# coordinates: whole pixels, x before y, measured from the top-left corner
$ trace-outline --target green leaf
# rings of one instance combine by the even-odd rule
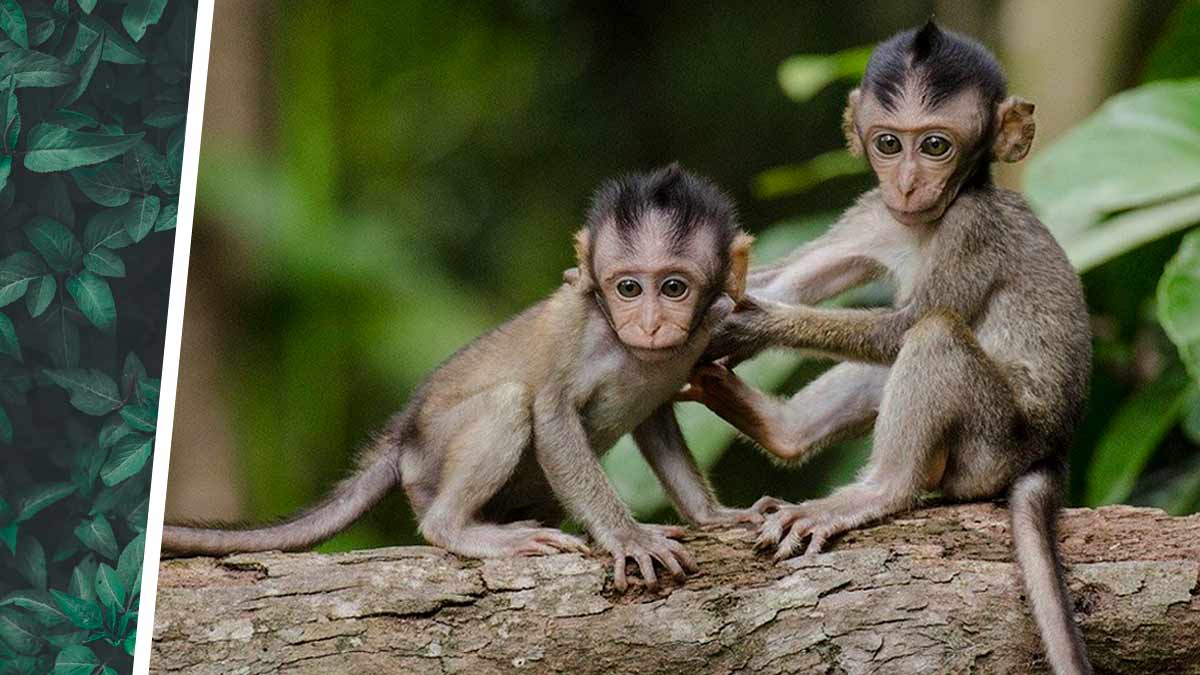
[[[153,433],[156,427],[157,409],[155,406],[147,405],[126,405],[120,410],[120,414],[124,421],[132,428],[136,430],[148,433]]]
[[[50,268],[58,272],[66,272],[78,265],[83,253],[80,245],[73,232],[56,220],[43,216],[36,216],[25,226],[24,231],[34,249],[40,254]]]
[[[151,456],[154,438],[135,434],[129,434],[116,442],[109,458],[101,469],[100,476],[105,485],[113,486],[137,474],[145,465]]]
[[[83,53],[79,66],[79,74],[74,84],[67,91],[59,101],[59,106],[67,106],[73,104],[88,89],[101,58],[103,48],[106,43],[103,34],[99,39],[95,39],[90,46]]]
[[[90,14],[96,6],[97,0],[77,0],[77,3],[84,13]]]
[[[41,648],[41,637],[42,629],[33,621],[11,607],[0,607],[0,644],[5,644],[15,652],[23,654],[36,654]]]
[[[121,383],[120,381],[122,396],[127,400],[132,400],[134,395],[137,391],[137,384],[148,376],[147,370],[141,360],[134,351],[129,351],[126,356],[123,365],[122,370]]]
[[[67,65],[55,57],[40,52],[27,50],[16,50],[0,56],[0,73],[13,76],[15,88],[34,87],[39,88],[60,86],[69,83],[75,79],[75,72]]]
[[[0,307],[8,305],[24,296],[31,282],[41,276],[44,272],[44,267],[34,254],[24,251],[19,251],[0,261]]]
[[[153,229],[160,210],[160,199],[156,196],[146,196],[131,201],[127,208],[129,212],[129,217],[125,222],[126,230],[132,241],[136,243],[142,241],[149,233]]]
[[[11,553],[15,555],[18,535],[18,523],[14,522],[0,528],[0,543],[4,543]]]
[[[17,549],[16,558],[16,570],[33,587],[39,590],[45,590],[47,578],[46,558],[43,546],[35,537],[26,535],[20,538]]]
[[[171,202],[161,208],[159,216],[153,229],[158,232],[172,230],[176,227],[178,202]]]
[[[110,335],[114,332],[116,319],[116,307],[109,284],[103,278],[88,270],[84,270],[67,280],[66,288],[79,307],[80,311],[101,331]]]
[[[1178,422],[1186,391],[1187,380],[1168,371],[1123,403],[1101,437],[1088,470],[1085,502],[1089,507],[1121,502],[1130,495],[1141,472],[1164,436]]]
[[[100,447],[106,450],[113,447],[117,441],[118,441],[133,431],[118,414],[110,417],[106,420],[99,433],[98,440]]]
[[[15,91],[15,78],[6,78],[2,81],[7,82],[7,86],[0,86],[4,93],[4,131],[2,135],[5,151],[15,150],[18,144],[21,125],[21,118],[19,112],[19,100]]]
[[[6,354],[12,357],[18,361],[23,361],[17,334],[14,325],[7,315],[0,313],[0,354]]]
[[[831,179],[847,176],[867,173],[870,169],[869,164],[863,159],[852,155],[848,150],[843,149],[823,153],[802,164],[777,167],[764,172],[755,177],[754,184],[755,196],[761,199],[772,199],[805,192]]]
[[[22,48],[28,49],[30,45],[28,37],[27,21],[24,14],[16,0],[0,0],[0,29]]]
[[[99,247],[85,254],[83,259],[84,267],[97,275],[117,278],[124,277],[127,272],[123,261],[119,255],[111,250],[104,247]]]
[[[1167,265],[1158,285],[1157,294],[1158,317],[1167,334],[1178,349],[1181,357],[1193,380],[1200,382],[1200,229],[1189,234],[1182,240],[1179,250]]]
[[[108,559],[116,559],[119,554],[118,546],[111,526],[106,518],[102,515],[96,515],[94,519],[84,521],[74,529],[75,535],[84,545]]]
[[[1095,265],[1153,239],[1200,222],[1200,102],[1200,79],[1152,83],[1112,97],[1094,114],[1034,157],[1023,181],[1032,206],[1056,234],[1074,263],[1083,268]]]
[[[85,600],[95,600],[95,580],[98,567],[93,555],[89,553],[73,569],[68,585],[68,589],[72,595]]]
[[[76,492],[77,487],[69,482],[60,482],[56,483],[42,484],[19,501],[17,522],[27,521],[46,508],[58,502]]]
[[[830,55],[816,54],[795,55],[785,60],[779,67],[778,77],[781,88],[792,100],[805,103],[832,82],[842,79],[859,79],[865,70],[872,47],[866,46],[848,49]]]
[[[85,226],[83,247],[86,252],[101,246],[116,250],[133,244],[126,230],[124,222],[129,216],[127,207],[102,210],[90,219]]]
[[[55,296],[57,284],[54,276],[47,274],[30,282],[25,298],[27,309],[31,317],[37,318],[48,308]]]
[[[14,606],[23,609],[32,614],[35,619],[44,626],[51,627],[60,625],[68,619],[60,610],[50,594],[45,591],[29,589],[10,593],[0,600],[0,606]]]
[[[64,127],[42,123],[30,131],[27,141],[27,151],[24,163],[29,170],[36,172],[62,171],[103,162],[126,152],[143,137],[144,133],[112,135],[77,131]]]
[[[99,35],[104,35],[105,43],[102,53],[102,60],[125,65],[134,65],[145,63],[145,58],[141,51],[128,39],[96,16],[89,15],[80,18],[80,25]]]
[[[98,416],[112,412],[122,405],[117,384],[107,374],[95,369],[65,369],[63,370],[44,370],[45,374],[54,382],[69,392],[71,404],[86,414]]]
[[[144,121],[145,124],[156,128],[172,128],[182,123],[186,120],[186,105],[181,103],[171,103],[157,108],[147,115]]]
[[[99,659],[91,649],[82,645],[65,647],[58,655],[51,675],[91,675],[100,663]]]
[[[96,596],[101,605],[123,611],[126,594],[126,588],[114,569],[105,563],[101,563],[98,568],[95,581]]]
[[[102,206],[113,207],[123,206],[129,202],[133,191],[132,182],[123,165],[117,162],[109,162],[91,167],[82,167],[71,170],[70,174],[79,188],[89,199]]]
[[[155,24],[160,20],[166,5],[166,0],[130,0],[122,15],[122,24],[129,35],[135,42],[141,40],[148,26]]]
[[[3,406],[0,406],[0,440],[7,444],[11,444],[13,440],[13,429],[11,420],[7,412]]]
[[[136,595],[140,586],[144,557],[145,534],[142,533],[129,542],[123,550],[119,558],[116,571],[125,588],[130,590],[132,595]]]

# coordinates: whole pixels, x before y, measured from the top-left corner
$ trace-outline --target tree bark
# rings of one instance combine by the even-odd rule
[[[330,555],[267,553],[167,561],[161,565],[151,672],[195,675],[225,673],[549,673],[1022,673],[1046,671],[1040,643],[1010,554],[1007,511],[1001,504],[930,507],[842,537],[829,553],[776,565],[752,552],[747,531],[697,532],[685,541],[702,566],[701,574],[654,594],[638,588],[621,597],[611,589],[611,569],[604,558],[567,555],[509,560],[466,560],[429,547],[388,548]],[[1200,516],[1170,517],[1155,509],[1111,507],[1064,511],[1060,533],[1077,615],[1098,672],[1200,673]]]

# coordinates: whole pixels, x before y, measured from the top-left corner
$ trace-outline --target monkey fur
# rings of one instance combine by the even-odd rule
[[[866,153],[881,185],[859,199],[826,234],[779,262],[750,271],[748,297],[716,332],[709,354],[740,360],[766,347],[781,346],[827,355],[843,360],[787,401],[753,390],[720,364],[700,366],[682,399],[700,400],[775,456],[798,463],[837,442],[873,430],[873,454],[858,480],[825,498],[791,505],[768,496],[753,507],[766,515],[756,545],[776,551],[776,559],[820,551],[830,537],[913,507],[922,493],[933,490],[962,501],[1008,494],[1015,553],[1051,665],[1058,674],[1091,672],[1080,631],[1074,623],[1054,528],[1065,481],[1067,450],[1083,410],[1090,376],[1091,336],[1081,283],[1060,246],[1019,195],[992,185],[990,162],[1019,160],[1028,152],[1034,134],[1033,104],[1009,95],[999,64],[985,48],[962,36],[942,31],[931,21],[921,29],[902,32],[874,49],[861,85],[850,94],[844,126],[852,152]],[[811,305],[883,275],[896,282],[895,306],[881,309],[834,309]]]
[[[743,292],[751,238],[739,229],[732,203],[712,184],[673,165],[654,172],[610,181],[597,192],[586,224],[576,237],[578,267],[557,292],[459,351],[418,387],[411,400],[360,459],[357,469],[316,506],[283,522],[252,529],[212,529],[167,525],[163,535],[163,549],[174,553],[219,555],[242,551],[307,549],[346,528],[397,484],[403,485],[427,542],[471,558],[588,551],[583,540],[556,529],[566,509],[614,559],[614,586],[626,590],[626,560],[632,558],[648,588],[657,586],[655,562],[678,579],[697,569],[692,557],[680,542],[681,528],[636,523],[600,468],[599,456],[629,431],[685,520],[698,526],[761,522],[757,512],[725,508],[717,500],[687,448],[673,412],[672,399],[706,349],[713,326],[730,311]]]

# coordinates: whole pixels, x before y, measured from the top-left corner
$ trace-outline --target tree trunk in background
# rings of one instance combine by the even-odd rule
[[[703,570],[683,586],[653,595],[634,590],[625,598],[611,592],[608,567],[599,559],[571,555],[487,561],[466,560],[426,547],[376,549],[336,555],[267,553],[163,562],[160,576],[151,672],[202,675],[225,673],[505,673],[517,670],[534,673],[1045,673],[1042,648],[1010,557],[1006,509],[994,503],[928,508],[842,538],[831,553],[778,565],[751,552],[747,532],[730,530],[687,539]],[[1172,519],[1156,509],[1114,508],[1066,510],[1061,529],[1075,607],[1098,672],[1200,674],[1200,516]]]
[[[239,262],[235,248],[224,243],[224,227],[198,214],[194,229],[188,282],[166,510],[168,520],[233,520],[244,516],[238,485],[238,462],[227,394],[222,381],[229,318],[222,315],[223,299],[227,296],[221,280],[237,279]],[[256,0],[222,0],[214,16],[202,141],[205,147],[226,145],[253,146],[262,142],[268,126],[262,110],[267,45],[262,42],[263,3]]]

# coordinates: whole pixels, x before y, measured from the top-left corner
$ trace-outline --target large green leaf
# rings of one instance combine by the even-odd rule
[[[101,663],[96,654],[88,647],[82,645],[68,646],[58,654],[51,675],[91,675]]]
[[[63,106],[71,105],[85,92],[90,84],[99,63],[105,41],[102,35],[100,39],[96,40],[83,52],[79,66],[79,75],[72,87],[67,91],[58,103]]]
[[[49,307],[55,296],[57,288],[57,283],[54,276],[48,274],[31,281],[25,296],[27,309],[31,317],[37,318]]]
[[[83,254],[80,244],[73,233],[60,222],[44,216],[36,216],[25,226],[24,231],[31,244],[51,269],[57,272],[68,272],[79,264]]]
[[[81,17],[79,24],[81,33],[86,31],[97,36],[104,35],[105,42],[102,52],[102,61],[128,65],[137,65],[145,62],[145,57],[133,42],[99,18],[93,15]],[[86,43],[90,45],[90,40]]]
[[[23,164],[30,170],[36,172],[62,171],[103,162],[124,153],[139,141],[145,135],[141,132],[134,134],[102,134],[77,131],[65,127],[44,123],[31,129],[27,142],[27,153]]]
[[[1178,348],[1182,359],[1194,380],[1200,383],[1200,229],[1187,235],[1173,259],[1169,262],[1160,280],[1157,292],[1159,319],[1168,335]]]
[[[44,267],[35,255],[26,251],[19,251],[0,261],[0,307],[5,306],[23,297],[31,282],[41,276],[44,272]]]
[[[125,221],[126,230],[134,244],[143,240],[153,229],[160,210],[160,201],[158,197],[151,195],[132,200],[126,210],[128,217]]]
[[[44,549],[37,537],[26,535],[20,538],[18,545],[16,559],[16,568],[19,574],[33,587],[39,590],[46,590],[47,575],[46,558]]]
[[[1025,190],[1035,210],[1054,231],[1077,266],[1084,270],[1153,239],[1200,222],[1200,79],[1152,83],[1113,97],[1089,118],[1033,158],[1025,179]]]
[[[106,607],[123,610],[126,596],[126,588],[115,569],[105,563],[101,563],[98,568],[95,581],[95,587],[97,600]]]
[[[101,331],[109,334],[113,333],[117,316],[115,302],[108,282],[90,270],[83,270],[67,280],[66,287],[82,313]]]
[[[89,520],[84,521],[74,529],[75,535],[84,545],[108,559],[115,560],[119,555],[119,550],[113,530],[107,519],[101,514]]]
[[[120,162],[107,162],[99,165],[73,169],[70,173],[79,189],[90,199],[98,204],[108,207],[119,207],[129,202],[133,188],[132,180]]]
[[[62,611],[75,626],[87,630],[98,628],[103,625],[103,618],[101,608],[95,602],[63,593],[53,588],[50,592]]]
[[[12,75],[16,87],[54,87],[69,83],[75,79],[76,75],[73,69],[55,57],[35,51],[25,50],[15,50],[0,57],[0,76]]]
[[[22,48],[29,48],[29,42],[27,24],[27,20],[21,8],[16,0],[0,0],[0,31],[7,35]]]
[[[159,21],[166,6],[166,0],[130,0],[122,15],[122,23],[126,31],[135,42],[141,40],[148,26],[155,24]]]
[[[832,82],[843,79],[859,79],[864,72],[872,47],[864,46],[847,49],[833,54],[805,54],[793,56],[787,59],[779,66],[778,77],[780,85],[785,93],[793,100],[799,102],[806,102]]]
[[[60,482],[39,485],[19,501],[19,514],[17,518],[18,522],[28,521],[44,509],[75,493],[78,487],[69,482]]]
[[[103,247],[98,247],[88,252],[83,258],[84,267],[98,275],[110,277],[124,277],[126,273],[125,264],[121,257],[110,249]]]
[[[13,606],[22,608],[31,614],[43,625],[49,627],[60,625],[67,619],[48,592],[31,589],[26,589],[10,593],[0,600],[0,606]]]
[[[15,652],[23,654],[33,654],[40,650],[42,640],[41,636],[42,630],[36,623],[11,607],[0,607],[0,644],[6,645]]]
[[[23,359],[18,337],[14,325],[7,315],[0,313],[0,354],[5,354],[19,361]]]
[[[100,474],[102,481],[109,486],[115,485],[138,473],[145,465],[151,456],[154,438],[136,434],[129,434],[116,443],[108,460],[101,469]]]
[[[119,249],[133,244],[126,229],[125,222],[131,215],[127,206],[122,208],[102,209],[85,224],[83,246],[85,251],[91,251],[101,246],[111,249]]]
[[[1089,507],[1121,502],[1130,495],[1139,476],[1159,443],[1169,430],[1178,423],[1187,392],[1188,379],[1168,371],[1124,402],[1107,427],[1097,446],[1088,469],[1085,502]]]
[[[67,369],[63,370],[45,370],[45,374],[56,384],[68,391],[71,404],[86,414],[98,416],[109,413],[119,408],[122,403],[117,383],[105,373],[96,369]]]

